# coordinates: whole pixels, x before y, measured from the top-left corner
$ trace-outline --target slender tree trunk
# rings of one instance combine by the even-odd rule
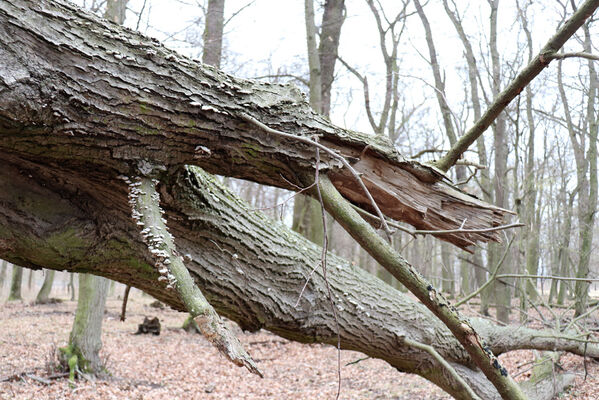
[[[42,304],[48,302],[52,288],[54,280],[55,274],[55,270],[44,270],[45,274],[45,277],[41,288],[37,295],[36,299],[36,303]]]
[[[126,17],[126,11],[129,0],[107,0],[106,5],[106,10],[103,17],[121,26],[124,22]]]
[[[10,290],[8,301],[18,301],[22,300],[21,288],[22,286],[23,269],[18,266],[13,264],[12,277],[11,285]]]
[[[29,271],[27,279],[27,290],[30,291],[31,291],[33,285],[34,279],[34,271]]]
[[[75,275],[74,273],[70,273],[69,276],[69,280],[68,287],[67,285],[70,295],[70,299],[71,301],[75,301],[76,300],[75,289],[74,277]]]
[[[571,194],[569,202],[564,201],[564,207],[566,208],[565,215],[565,221],[562,230],[562,237],[560,237],[558,258],[559,266],[559,276],[570,276],[570,250],[569,252],[572,223],[573,205],[574,196]],[[559,289],[557,297],[557,304],[563,305],[565,300],[568,288],[568,282],[563,280],[559,282]],[[564,186],[563,190],[565,191],[566,187]]]
[[[324,9],[318,52],[320,65],[321,87],[321,106],[320,111],[324,116],[329,116],[331,107],[331,92],[334,79],[334,75],[342,26],[345,19],[345,0],[325,0]]]
[[[450,299],[455,297],[455,277],[453,265],[453,259],[449,245],[445,243],[441,243],[441,254],[442,264],[441,262],[442,271],[441,276],[443,280],[441,286],[443,292],[448,294]]]
[[[599,80],[594,62],[590,59],[588,63],[589,77],[589,93],[587,101],[587,114],[588,144],[585,166],[583,173],[588,169],[587,187],[581,186],[579,193],[579,252],[577,278],[586,278],[589,273],[589,266],[593,240],[595,215],[597,211],[598,191],[597,157],[598,125],[596,115],[596,100],[599,87]],[[575,310],[575,316],[583,314],[586,310],[588,298],[589,283],[585,281],[576,281],[575,294],[576,299]],[[592,52],[591,34],[588,23],[583,26],[584,36],[584,52]]]
[[[501,113],[497,118],[493,129],[494,137],[495,158],[494,165],[494,180],[495,204],[500,207],[507,207],[507,166],[508,148],[506,122],[506,118],[505,113]],[[492,64],[492,77],[493,81],[492,92],[494,99],[501,92],[501,70],[500,57],[497,44],[497,27],[499,0],[492,0],[490,21],[491,29],[489,40]],[[497,309],[497,319],[504,323],[509,323],[511,291],[507,280],[496,280],[493,285],[493,290],[495,302]],[[488,251],[489,267],[494,268],[499,262],[505,249],[504,245],[494,244],[489,244]],[[502,265],[502,270],[505,274],[510,272],[510,263],[507,259]]]
[[[8,262],[4,260],[1,260],[0,267],[0,295],[6,279],[6,275],[8,267]]]
[[[203,36],[203,45],[202,62],[219,68],[221,64],[222,56],[222,44],[224,25],[224,12],[225,0],[209,0],[206,16],[205,24],[205,28]]]
[[[536,206],[537,195],[536,180],[537,176],[534,169],[535,163],[535,122],[533,114],[532,97],[533,97],[530,85],[525,88],[526,98],[526,114],[528,129],[527,153],[524,171],[524,193],[523,216],[522,220],[525,224],[526,270],[529,275],[537,275],[539,262],[539,221],[535,218],[537,214],[535,206]],[[521,23],[527,39],[528,59],[529,64],[533,58],[533,44],[532,35],[528,27],[528,20],[525,9],[521,9],[518,5]],[[526,281],[526,293],[528,297],[534,300],[536,299],[536,279],[533,278]]]

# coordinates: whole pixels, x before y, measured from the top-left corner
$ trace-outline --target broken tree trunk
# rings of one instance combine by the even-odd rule
[[[248,122],[242,115],[247,114],[271,127],[302,137],[319,137],[320,142],[348,158],[363,179],[383,213],[391,218],[409,223],[419,229],[438,230],[464,228],[488,228],[500,225],[506,211],[484,203],[454,188],[433,168],[404,158],[385,140],[339,128],[311,110],[302,93],[292,86],[238,79],[179,55],[137,33],[117,26],[63,2],[0,1],[0,130],[0,151],[41,162],[105,170],[107,175],[129,174],[131,160],[148,159],[167,166],[195,164],[211,172],[294,190],[301,184],[298,174],[314,171],[315,149],[295,139],[277,137]],[[321,165],[342,195],[368,210],[373,211],[370,203],[347,169],[342,168],[338,160],[323,153]],[[470,233],[446,233],[438,236],[463,248],[480,241],[498,240],[498,232]]]
[[[314,173],[315,148],[305,140],[315,134],[321,143],[346,157],[360,175],[385,215],[425,229],[489,228],[499,224],[505,212],[456,190],[435,169],[402,158],[387,144],[357,133],[342,130],[311,111],[300,93],[292,87],[239,80],[179,56],[133,32],[109,24],[62,1],[33,3],[19,0],[0,2],[0,160],[6,168],[1,171],[0,256],[31,268],[45,267],[103,275],[140,288],[179,309],[185,308],[181,295],[158,280],[160,270],[130,215],[126,186],[117,176],[136,176],[138,161],[144,160],[163,168],[158,188],[178,253],[188,254],[186,266],[210,303],[220,312],[249,329],[265,328],[294,340],[331,342],[336,339],[321,278],[313,278],[298,308],[293,307],[303,281],[319,258],[319,249],[256,216],[246,215],[242,205],[199,173],[181,169],[184,164],[196,164],[215,172],[296,190],[306,176]],[[400,369],[421,374],[459,398],[469,398],[469,392],[426,349],[434,348],[485,399],[499,395],[448,331],[430,312],[336,258],[331,259],[337,274],[331,274],[340,313],[342,345],[387,360]],[[342,168],[338,158],[324,155],[319,165],[344,197],[372,212],[372,204],[348,170]],[[446,233],[440,237],[461,247],[496,238],[495,231]],[[250,121],[249,116],[290,134],[278,135]]]

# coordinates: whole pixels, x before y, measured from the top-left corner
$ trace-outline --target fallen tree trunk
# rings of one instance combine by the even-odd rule
[[[268,220],[259,212],[251,212],[246,205],[204,173],[187,168],[173,175],[160,189],[163,205],[178,249],[192,260],[186,264],[201,290],[219,313],[237,322],[243,329],[253,331],[263,328],[288,339],[304,342],[336,343],[335,323],[325,291],[325,285],[321,270],[317,269],[306,288],[298,307],[294,307],[300,291],[312,269],[320,260],[320,248],[281,225]],[[83,179],[78,173],[57,166],[51,169],[2,155],[3,167],[0,173],[0,258],[28,267],[95,273],[140,288],[176,309],[186,310],[176,293],[157,283],[159,272],[155,269],[136,230],[130,224],[129,210],[123,204],[127,198],[127,185],[120,181],[104,182],[93,170]],[[425,307],[348,262],[329,253],[328,277],[337,307],[342,348],[354,350],[385,360],[401,371],[419,374],[460,399],[470,398],[462,388],[429,353],[406,343],[405,338],[415,342],[430,344],[474,389],[482,399],[499,398],[495,389],[477,368],[446,327]],[[491,350],[503,352],[518,348],[531,348],[565,350],[584,355],[584,343],[565,340],[544,338],[542,343],[535,342],[535,337],[555,334],[517,328],[498,328],[483,320],[474,320],[473,325],[482,332]],[[599,348],[588,346],[585,354],[599,358]]]
[[[179,55],[137,33],[120,27],[63,2],[0,1],[0,130],[0,149],[32,160],[104,169],[116,175],[129,173],[132,160],[149,159],[166,166],[195,164],[210,172],[294,190],[302,184],[298,174],[315,172],[315,148],[291,138],[278,137],[248,122],[242,115],[249,115],[271,127],[302,137],[318,137],[321,143],[349,159],[366,184],[383,213],[393,219],[409,223],[419,229],[433,230],[490,228],[501,224],[506,211],[484,203],[451,186],[435,168],[404,158],[385,140],[339,128],[324,117],[313,112],[300,91],[292,86],[239,79]],[[336,159],[323,152],[321,163],[338,189],[346,198],[370,211],[372,206],[350,172]],[[463,248],[480,241],[499,240],[497,232],[450,233],[438,236]]]
[[[0,160],[7,166],[0,177],[3,190],[0,214],[0,256],[21,265],[95,273],[136,286],[179,309],[183,308],[179,296],[159,281],[155,263],[130,216],[126,187],[117,177],[135,176],[148,165],[161,170],[160,193],[177,250],[188,254],[186,265],[212,305],[221,313],[237,321],[246,329],[265,328],[293,340],[331,342],[335,339],[333,318],[327,311],[322,278],[314,278],[296,310],[294,297],[319,258],[319,249],[256,216],[242,216],[244,206],[200,174],[181,169],[184,164],[196,164],[215,172],[296,190],[317,167],[327,172],[334,189],[354,203],[373,212],[373,205],[347,168],[343,169],[336,154],[322,154],[322,161],[316,164],[314,146],[305,139],[314,134],[321,144],[350,160],[385,215],[423,229],[488,228],[498,225],[506,211],[483,203],[453,188],[436,169],[404,159],[386,144],[364,135],[340,129],[310,111],[300,92],[290,87],[239,80],[178,56],[136,34],[104,22],[61,1],[34,3],[18,0],[0,2]],[[341,321],[343,346],[386,360],[399,369],[421,374],[459,398],[471,397],[463,384],[445,369],[429,351],[433,347],[484,399],[497,397],[497,391],[474,366],[478,365],[503,393],[520,392],[500,366],[489,367],[493,345],[486,347],[456,311],[442,311],[448,305],[437,298],[427,304],[447,323],[462,323],[468,336],[455,335],[470,353],[466,353],[432,313],[334,257],[330,284],[334,285]],[[460,246],[496,239],[496,231],[446,233],[439,237]],[[279,130],[274,131],[251,121],[255,119]],[[380,300],[383,292],[391,303]],[[418,297],[427,299],[420,287]]]

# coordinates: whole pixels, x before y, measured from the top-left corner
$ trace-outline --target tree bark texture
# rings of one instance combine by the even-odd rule
[[[176,239],[177,248],[192,259],[187,265],[196,282],[219,313],[237,322],[243,329],[253,331],[263,328],[290,340],[336,344],[335,324],[320,269],[316,270],[305,291],[298,307],[294,307],[300,291],[312,269],[320,261],[320,248],[281,225],[266,219],[261,213],[253,212],[208,175],[189,167],[177,173],[160,190],[170,229]],[[4,246],[0,250],[1,257],[31,268],[46,268],[98,274],[141,289],[176,309],[185,310],[176,294],[157,281],[158,275],[135,228],[131,226],[129,212],[122,204],[127,197],[126,185],[117,181],[107,184],[93,177],[83,178],[59,167],[54,168],[53,176],[43,176],[37,166],[20,164],[0,170],[0,202],[6,206],[0,209],[0,231]],[[467,354],[448,330],[425,307],[348,262],[329,253],[328,277],[333,293],[339,318],[342,348],[360,351],[370,356],[383,359],[400,370],[419,374],[436,383],[458,398],[468,398],[428,353],[414,348],[401,341],[403,337],[422,343],[430,343],[475,389],[482,398],[498,398],[494,388],[473,365]],[[584,343],[548,338],[531,339],[544,333],[520,328],[497,330],[486,321],[476,320],[473,325],[482,332],[491,350],[498,353],[525,346],[528,335],[533,348],[569,349],[578,354],[584,354]],[[86,180],[88,189],[101,192],[96,199],[81,191],[73,195],[73,181]],[[599,356],[599,350],[589,345],[586,355]],[[25,204],[18,200],[27,197],[32,202]],[[14,241],[6,242],[5,237],[15,237]]]
[[[176,55],[135,33],[111,24],[60,1],[34,3],[16,0],[0,2],[0,163],[0,258],[28,267],[93,273],[135,286],[177,309],[185,309],[178,296],[157,279],[159,275],[131,217],[127,185],[116,176],[134,174],[133,169],[155,162],[167,169],[158,189],[169,227],[195,281],[217,311],[249,331],[264,328],[289,339],[305,342],[336,343],[336,328],[320,269],[314,273],[297,307],[298,294],[320,257],[320,248],[250,209],[200,170],[182,165],[195,163],[209,170],[295,190],[305,177],[314,172],[314,148],[266,133],[247,122],[239,113],[247,113],[276,128],[298,135],[319,134],[321,142],[351,157],[386,214],[421,227],[459,227],[465,218],[483,228],[499,224],[505,211],[483,203],[451,187],[434,169],[402,158],[384,142],[336,127],[312,112],[300,93],[291,87],[240,80]],[[407,337],[413,342],[431,344],[484,399],[498,398],[498,394],[445,326],[424,307],[342,259],[329,255],[329,279],[338,312],[342,347],[383,359],[400,370],[420,374],[459,398],[468,398],[467,392],[425,351],[405,343]],[[364,194],[337,161],[323,156],[322,164],[340,193],[368,209]],[[585,344],[568,340],[550,339],[532,343],[534,348],[567,349],[583,355]],[[445,235],[447,240],[464,247],[474,241],[494,239],[494,233]],[[491,352],[508,351],[500,333],[484,335]],[[586,354],[597,358],[599,350],[589,345]],[[517,334],[539,337],[539,333],[518,329]]]
[[[466,220],[465,228],[487,228],[501,224],[505,211],[487,204],[454,188],[433,168],[403,158],[385,140],[335,127],[327,119],[312,112],[303,95],[294,87],[238,79],[178,55],[136,33],[106,22],[63,3],[5,1],[0,4],[0,53],[2,65],[0,72],[0,130],[0,151],[23,158],[79,168],[84,166],[112,176],[129,173],[132,160],[147,159],[169,167],[194,163],[212,172],[294,190],[301,185],[298,173],[315,171],[314,147],[267,133],[240,117],[244,112],[271,127],[299,136],[318,135],[321,143],[350,158],[384,213],[391,218],[407,222],[421,229],[457,229]],[[323,154],[321,164],[343,196],[373,212],[368,200],[349,172],[335,159]],[[497,232],[447,234],[439,237],[463,248],[477,241],[498,240]]]
[[[70,336],[68,350],[66,351],[67,357],[77,356],[76,364],[82,372],[96,374],[103,372],[103,364],[100,358],[99,352],[102,346],[101,337],[106,299],[109,284],[109,280],[103,277],[89,274],[79,274],[79,297],[72,330]]]

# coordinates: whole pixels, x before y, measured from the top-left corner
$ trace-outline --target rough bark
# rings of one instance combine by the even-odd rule
[[[115,177],[132,172],[138,161],[149,160],[165,166],[160,188],[162,203],[179,252],[189,255],[188,268],[217,311],[239,322],[245,329],[265,328],[293,340],[336,342],[335,327],[319,271],[310,282],[297,309],[294,304],[304,280],[320,257],[320,249],[259,216],[248,213],[244,206],[200,173],[178,169],[185,163],[205,165],[209,169],[291,188],[313,173],[313,148],[286,138],[274,136],[246,122],[240,112],[252,114],[266,123],[298,135],[319,133],[322,142],[360,160],[353,164],[363,175],[388,215],[399,212],[401,219],[425,225],[431,220],[459,227],[468,209],[482,226],[493,225],[505,212],[477,201],[441,182],[433,169],[402,159],[384,143],[369,141],[366,136],[342,130],[315,114],[293,89],[238,80],[176,56],[160,47],[143,43],[141,36],[104,23],[63,2],[37,3],[18,1],[0,3],[1,100],[0,109],[0,190],[0,256],[31,268],[67,269],[73,272],[91,272],[131,284],[182,310],[182,302],[160,282],[149,253],[130,217],[126,185]],[[462,387],[440,369],[428,352],[407,345],[404,336],[420,343],[434,343],[436,350],[458,370],[483,398],[495,398],[496,393],[447,329],[423,307],[332,255],[329,278],[337,300],[343,346],[385,359],[400,369],[422,374],[459,398],[468,398]],[[335,159],[323,157],[323,167],[342,194],[360,204],[368,204],[347,171],[340,170]],[[489,240],[493,234],[447,234],[454,243],[464,245],[474,239]],[[430,202],[430,209],[401,216],[418,199]]]
[[[281,225],[268,220],[260,213],[248,212],[246,206],[206,174],[185,169],[172,177],[160,190],[170,229],[176,239],[177,248],[193,260],[186,265],[206,297],[219,313],[237,322],[246,330],[267,329],[290,340],[336,344],[335,326],[320,269],[315,272],[297,308],[295,304],[306,277],[320,259],[320,248]],[[122,204],[127,198],[126,184],[117,181],[107,184],[91,174],[84,178],[57,166],[50,172],[32,164],[22,163],[17,166],[10,164],[0,171],[0,201],[7,206],[0,209],[0,225],[3,239],[10,235],[15,238],[10,248],[1,247],[2,257],[32,268],[45,267],[73,272],[93,272],[138,288],[179,310],[185,310],[178,297],[157,280],[158,274],[135,228],[131,226],[129,212]],[[329,280],[338,309],[342,348],[357,350],[371,356],[383,359],[400,370],[419,374],[436,383],[458,398],[468,398],[429,354],[397,341],[400,336],[422,343],[430,343],[471,384],[483,399],[497,398],[494,389],[475,368],[467,355],[450,333],[427,309],[349,262],[329,254]],[[487,321],[474,321],[474,326],[482,331],[491,350],[499,352],[508,351],[511,341],[502,339],[509,329],[496,334]],[[17,200],[25,195],[37,206],[34,211]],[[584,353],[584,343],[575,342],[577,355]],[[554,340],[557,349],[573,344]],[[526,336],[522,334],[518,346],[524,346]],[[589,346],[586,353],[594,356],[594,346]],[[541,348],[551,345],[551,340],[546,339]],[[82,185],[77,191],[73,187],[74,181]]]
[[[150,159],[168,167],[185,164],[197,164],[209,171],[294,190],[300,185],[298,173],[314,171],[314,148],[291,139],[273,136],[246,121],[240,114],[245,113],[273,127],[299,136],[320,135],[320,142],[351,158],[382,210],[389,217],[407,222],[421,229],[457,229],[467,218],[466,228],[484,228],[499,225],[505,211],[486,204],[452,187],[432,168],[403,158],[386,141],[336,127],[327,120],[311,111],[302,94],[293,87],[237,79],[179,56],[138,34],[103,21],[62,3],[33,3],[14,1],[0,4],[2,69],[0,73],[2,97],[0,101],[0,149],[25,158],[77,167],[84,165],[115,174],[128,172],[131,159]],[[341,168],[338,161],[323,153],[321,168],[327,170],[341,194],[372,212],[368,201],[348,170]],[[455,233],[438,236],[461,247],[498,238],[497,232],[459,234]]]
[[[104,368],[100,358],[99,352],[102,346],[101,337],[102,322],[110,283],[106,278],[89,274],[81,274],[79,278],[79,292],[77,308],[69,340],[69,345],[62,349],[64,358],[69,367],[72,379],[75,372],[80,371],[88,374],[95,375],[102,373]],[[109,0],[104,14],[104,18],[121,25],[125,22],[127,0]]]

